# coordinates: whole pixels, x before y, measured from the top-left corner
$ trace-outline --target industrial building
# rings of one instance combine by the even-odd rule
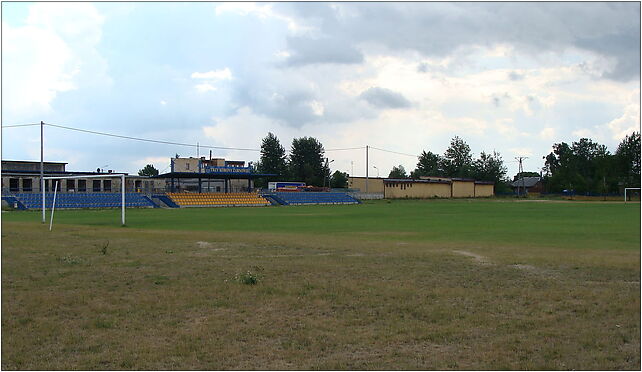
[[[489,181],[477,181],[473,179],[461,178],[435,177],[420,177],[420,179],[404,179],[370,178],[367,179],[367,193],[381,193],[385,199],[412,198],[461,198],[490,197],[494,195],[494,183]],[[366,192],[366,177],[349,177],[348,185],[350,189],[357,190],[362,193]]]

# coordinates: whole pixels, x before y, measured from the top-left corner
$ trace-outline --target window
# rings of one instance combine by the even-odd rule
[[[31,192],[32,190],[32,179],[28,178],[24,178],[26,179],[22,179],[23,187],[23,191],[26,192]]]
[[[103,183],[103,191],[107,192],[111,192],[111,180],[104,180]]]
[[[219,186],[216,187],[216,192],[220,192],[221,191],[221,187]]]
[[[78,192],[86,192],[87,190],[86,184],[86,180],[78,180]]]
[[[141,192],[142,186],[142,181],[140,180],[135,180],[135,191],[137,192]]]
[[[12,192],[19,192],[19,179],[15,178],[10,178],[9,183],[9,190]]]
[[[190,170],[190,164],[188,163],[186,163],[186,169],[185,167],[186,170]]]
[[[67,192],[74,192],[76,188],[76,181],[74,180],[68,180],[70,179],[66,180]]]
[[[93,180],[92,187],[93,185],[92,190],[94,192],[100,192],[101,190],[101,181],[99,180]]]

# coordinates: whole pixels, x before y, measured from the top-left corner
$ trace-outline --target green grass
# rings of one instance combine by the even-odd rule
[[[539,202],[504,202],[469,200],[465,201],[453,200],[420,201],[411,200],[388,203],[380,201],[359,205],[277,207],[255,208],[188,208],[175,210],[169,209],[131,209],[127,211],[127,226],[133,228],[163,230],[187,230],[243,232],[297,233],[319,235],[330,234],[351,236],[372,233],[385,235],[390,240],[403,235],[407,239],[450,242],[455,241],[465,241],[486,244],[506,244],[517,241],[521,245],[586,248],[590,247],[639,249],[639,204],[607,203],[568,203],[562,204]],[[108,210],[76,211],[61,210],[56,212],[54,225],[67,224],[113,227],[120,225],[120,210]],[[40,212],[10,213],[3,216],[7,221],[40,221]]]
[[[40,212],[2,212],[2,369],[640,369],[640,205],[631,203],[523,202],[480,200],[434,200],[428,201],[378,201],[355,206],[326,206],[157,210],[127,210],[127,228],[119,227],[120,210],[56,211],[53,232],[40,223]]]

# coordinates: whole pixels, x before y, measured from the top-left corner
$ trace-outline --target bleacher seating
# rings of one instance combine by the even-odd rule
[[[12,194],[5,194],[7,195],[2,195],[1,199],[7,202],[8,205],[13,208],[14,206],[18,209],[21,210],[28,209]]]
[[[262,206],[269,205],[271,203],[257,193],[167,193],[168,196],[177,204],[182,207],[193,206]]]
[[[323,204],[357,204],[361,202],[345,193],[337,192],[276,192],[271,194],[270,194],[274,199],[285,205]]]
[[[57,193],[55,208],[117,208],[121,207],[121,193]],[[132,207],[153,207],[157,206],[144,194],[137,193],[125,193],[125,206],[129,208]],[[42,194],[34,193],[19,193],[14,196],[28,209],[40,209],[42,205]],[[51,208],[53,200],[54,193],[45,193],[45,202],[46,208]]]

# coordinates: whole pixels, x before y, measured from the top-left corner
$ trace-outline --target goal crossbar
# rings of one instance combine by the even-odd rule
[[[43,180],[51,180],[74,179],[79,179],[102,178],[112,178],[117,177],[121,178],[121,220],[122,226],[125,226],[125,190],[126,186],[125,181],[126,174],[112,173],[107,174],[99,175],[72,176],[55,176],[43,177]],[[45,189],[46,188],[42,187],[42,221],[44,224],[46,219],[45,214]]]

